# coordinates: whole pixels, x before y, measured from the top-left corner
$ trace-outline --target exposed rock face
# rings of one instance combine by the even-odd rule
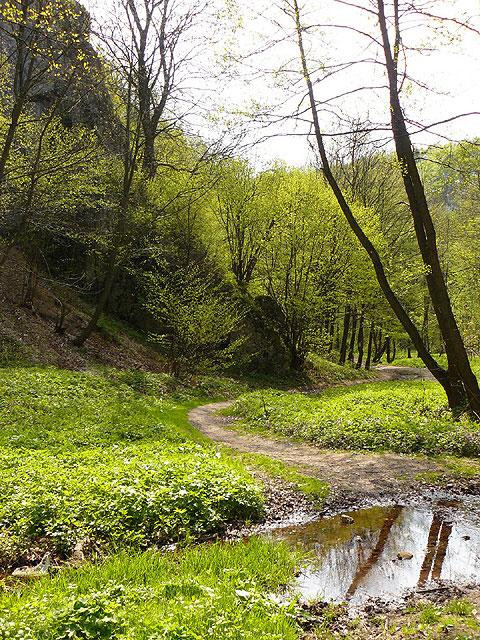
[[[59,102],[58,111],[67,127],[78,124],[99,128],[112,118],[113,109],[110,97],[105,85],[102,66],[98,55],[90,41],[91,29],[91,20],[88,11],[76,0],[58,0],[51,4],[52,17],[48,24],[26,20],[25,31],[20,33],[18,21],[8,21],[0,14],[0,52],[11,61],[12,84],[10,89],[14,90],[15,63],[19,57],[21,44],[24,44],[24,60],[26,69],[33,60],[34,75],[38,78],[30,83],[27,100],[35,105],[39,114]],[[38,0],[17,0],[16,7],[20,9],[27,7],[35,15]],[[7,4],[7,0],[0,0],[0,12]]]

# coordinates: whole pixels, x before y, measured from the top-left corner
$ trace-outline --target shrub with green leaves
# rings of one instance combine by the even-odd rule
[[[402,453],[452,454],[462,456],[478,456],[480,452],[480,426],[466,418],[455,421],[446,408],[446,399],[440,386],[432,382],[381,382],[346,388],[335,388],[314,396],[273,390],[253,392],[242,396],[234,404],[234,413],[245,419],[245,426],[254,430],[267,430],[313,442],[322,447],[345,449],[378,451],[387,450]]]
[[[126,545],[140,547],[191,537],[195,537],[221,530],[226,524],[234,520],[256,519],[262,512],[262,497],[259,489],[240,467],[234,470],[227,459],[216,458],[213,450],[199,445],[165,446],[161,451],[142,445],[102,450],[96,449],[62,455],[38,451],[26,453],[4,452],[0,457],[0,521],[12,540],[17,541],[17,547],[27,547],[40,539],[60,553],[69,554],[76,541],[87,538],[94,540],[97,545]]]

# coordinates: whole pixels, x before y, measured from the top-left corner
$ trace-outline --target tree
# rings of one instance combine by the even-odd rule
[[[313,83],[309,69],[304,43],[304,28],[301,21],[300,9],[297,0],[293,0],[292,4],[288,6],[295,23],[297,42],[303,74],[306,83],[316,143],[324,174],[347,220],[358,239],[370,257],[380,286],[392,309],[412,341],[425,364],[444,388],[451,409],[457,414],[466,409],[475,417],[480,418],[480,391],[477,380],[472,371],[466,350],[455,319],[440,264],[436,242],[436,233],[430,213],[400,101],[399,70],[398,66],[401,46],[400,18],[398,0],[393,0],[393,20],[394,42],[391,46],[388,26],[383,0],[377,0],[377,15],[384,55],[389,88],[389,100],[392,123],[393,138],[412,217],[419,249],[426,268],[426,278],[429,293],[445,346],[448,362],[448,369],[443,369],[428,350],[418,330],[404,306],[390,285],[381,256],[357,219],[332,171],[325,145],[318,112]]]
[[[175,0],[145,0],[141,3],[131,0],[118,0],[115,18],[126,33],[123,46],[130,49],[129,53],[132,71],[132,78],[138,102],[138,109],[143,138],[143,151],[142,166],[145,174],[149,179],[156,176],[158,165],[158,160],[155,149],[156,141],[159,135],[177,135],[179,130],[177,121],[180,114],[174,112],[171,103],[180,98],[180,74],[184,65],[189,64],[194,48],[191,44],[187,46],[188,36],[202,9],[200,4],[183,5]]]
[[[0,44],[3,55],[3,64],[7,66],[11,79],[4,133],[0,147],[0,188],[4,187],[7,165],[17,132],[25,115],[32,112],[31,105],[35,104],[40,111],[50,108],[50,112],[58,110],[58,104],[72,86],[72,81],[93,73],[92,58],[88,43],[89,21],[88,15],[81,5],[71,0],[5,0],[0,8]]]
[[[221,175],[217,189],[217,197],[214,206],[215,215],[220,223],[228,249],[231,270],[236,283],[240,289],[245,290],[254,275],[259,260],[271,236],[277,212],[271,209],[268,193],[275,179],[270,172],[255,176],[252,169],[246,162],[234,160],[221,162]]]
[[[341,222],[338,217],[338,209],[330,194],[325,189],[319,176],[314,171],[281,171],[277,175],[278,182],[275,194],[271,194],[272,208],[278,212],[269,242],[265,246],[259,266],[259,278],[263,289],[274,305],[267,319],[280,337],[290,356],[290,368],[299,370],[303,365],[309,350],[315,350],[323,346],[325,320],[330,310],[333,283],[337,291],[341,289],[339,274],[344,256],[337,252],[335,237],[341,236]]]
[[[132,195],[138,179],[137,172],[141,148],[141,116],[138,112],[134,93],[133,70],[131,61],[128,57],[122,60],[122,71],[128,72],[123,76],[119,73],[116,77],[122,100],[121,127],[122,133],[121,150],[115,164],[119,167],[119,182],[117,196],[117,201],[113,203],[111,225],[108,238],[105,259],[105,270],[100,292],[93,311],[88,322],[73,341],[76,346],[81,346],[87,339],[96,327],[109,299],[118,270],[126,255],[126,249],[132,240],[128,235],[128,226],[129,216],[132,211]]]
[[[172,372],[176,376],[199,369],[204,370],[224,368],[235,364],[235,359],[244,341],[244,337],[239,332],[242,314],[239,304],[232,300],[222,286],[195,269],[184,269],[162,279],[154,275],[148,279],[148,309],[163,328],[163,332],[154,334],[153,339],[166,348]]]

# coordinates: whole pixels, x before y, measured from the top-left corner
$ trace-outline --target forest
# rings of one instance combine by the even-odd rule
[[[0,640],[149,640],[467,639],[480,637],[480,245],[480,129],[477,113],[480,15],[470,0],[345,0],[260,2],[228,0],[0,0]]]

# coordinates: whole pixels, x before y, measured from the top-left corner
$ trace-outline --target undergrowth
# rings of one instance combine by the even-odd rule
[[[213,637],[222,640],[297,640],[301,634],[295,619],[295,603],[279,600],[274,594],[291,580],[300,556],[281,543],[252,538],[248,542],[201,545],[177,552],[164,554],[150,551],[134,556],[121,553],[96,566],[88,565],[78,570],[65,570],[53,579],[42,579],[36,584],[0,594],[0,638],[15,640],[65,640],[69,639],[112,640],[206,640]]]
[[[34,558],[47,549],[64,558],[78,540],[89,539],[95,549],[103,551],[124,546],[139,548],[172,540],[193,539],[222,530],[231,521],[260,518],[263,511],[263,499],[259,487],[240,461],[220,453],[189,425],[186,415],[189,408],[200,402],[200,398],[174,398],[157,390],[157,394],[140,393],[124,380],[126,374],[110,377],[101,374],[83,373],[46,368],[11,368],[0,370],[0,564],[7,567]]]
[[[334,388],[314,396],[273,390],[259,391],[243,395],[235,403],[233,412],[245,420],[242,426],[252,430],[271,431],[287,436],[310,441],[321,447],[375,451],[387,450],[402,453],[450,454],[457,456],[478,456],[480,452],[480,430],[478,425],[465,418],[455,422],[445,405],[445,397],[441,388],[433,382],[383,382],[360,385],[353,388]]]

